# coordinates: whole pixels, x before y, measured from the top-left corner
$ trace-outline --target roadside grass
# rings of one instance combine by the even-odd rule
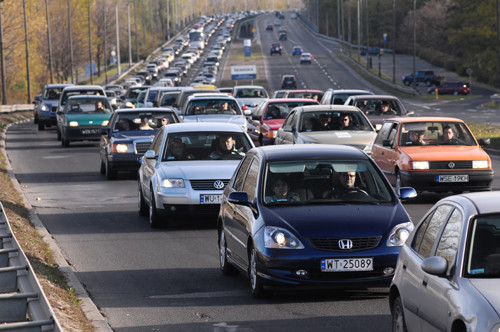
[[[29,220],[30,212],[25,206],[21,194],[16,190],[8,174],[5,157],[0,153],[0,173],[4,175],[0,177],[0,198],[15,237],[26,254],[60,324],[65,331],[95,331],[94,325],[86,318],[80,305],[80,300],[72,289],[68,286],[64,273],[59,270],[49,247],[43,240]],[[33,111],[11,113],[0,113],[0,131],[3,132],[8,124],[28,119],[32,121]],[[0,139],[0,148],[5,148],[5,142]]]

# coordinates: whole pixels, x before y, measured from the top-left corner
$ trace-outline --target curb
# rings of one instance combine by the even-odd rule
[[[113,331],[95,304],[94,304],[86,290],[77,277],[73,269],[68,263],[57,244],[45,227],[37,215],[33,207],[28,200],[17,179],[14,173],[6,152],[4,142],[4,146],[0,148],[1,152],[5,159],[7,174],[11,180],[17,192],[21,195],[24,205],[29,211],[29,215],[30,221],[42,238],[48,245],[58,266],[59,270],[63,272],[67,279],[68,286],[75,290],[75,293],[81,301],[81,307],[86,317],[91,321],[95,328],[95,331],[104,332],[109,332]],[[21,123],[31,122],[33,118],[9,124],[5,128],[1,135],[1,140],[5,141],[6,133],[10,126]]]

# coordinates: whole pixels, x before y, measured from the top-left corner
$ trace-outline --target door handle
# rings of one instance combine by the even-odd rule
[[[428,279],[429,278],[425,277],[422,282],[422,285],[425,287],[427,287],[428,283]]]

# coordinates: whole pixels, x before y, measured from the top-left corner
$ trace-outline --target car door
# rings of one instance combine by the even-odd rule
[[[233,260],[243,267],[248,267],[248,256],[247,249],[248,239],[252,233],[252,226],[255,221],[254,209],[250,207],[239,204],[233,204],[228,202],[229,214],[232,209],[232,216],[225,215],[225,226],[228,234],[227,238],[228,244],[228,250]],[[243,191],[247,193],[249,201],[256,205],[256,193],[258,189],[259,161],[257,157],[249,156],[244,161],[235,181],[234,189],[237,191]]]
[[[377,164],[382,170],[391,183],[394,185],[395,181],[395,167],[397,163],[397,152],[396,148],[398,143],[397,140],[398,124],[394,122],[386,122],[379,131],[372,148],[372,157]]]
[[[298,116],[296,111],[291,111],[285,120],[282,126],[278,131],[275,140],[275,144],[291,144],[295,143],[297,131],[297,120]]]
[[[448,204],[444,204],[439,206],[429,214],[419,226],[412,241],[411,248],[405,256],[401,258],[402,269],[404,276],[400,278],[401,282],[400,292],[403,300],[403,304],[405,311],[405,317],[407,326],[414,326],[419,331],[444,331],[437,317],[442,315],[443,311],[446,311],[448,307],[446,303],[445,293],[433,293],[438,289],[445,290],[442,281],[432,277],[421,269],[421,265],[424,259],[433,255],[441,239],[442,230],[454,208]]]
[[[161,149],[164,133],[164,128],[162,127],[159,131],[154,138],[152,143],[148,150],[152,150],[155,152],[156,158],[152,159],[142,157],[142,169],[141,184],[143,192],[145,196],[148,200],[150,202],[151,185],[153,181],[153,177],[155,173],[157,163],[161,162],[162,155]]]

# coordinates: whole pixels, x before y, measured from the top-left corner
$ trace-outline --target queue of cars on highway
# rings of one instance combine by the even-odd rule
[[[284,75],[279,99],[260,86],[239,86],[222,91],[204,81],[202,86],[179,86],[181,78],[155,86],[134,84],[125,89],[107,87],[123,96],[121,105],[112,106],[103,92],[78,86],[47,86],[34,116],[40,130],[56,123],[58,137],[66,148],[74,140],[100,140],[100,172],[111,180],[121,171],[138,172],[138,214],[148,217],[151,228],[166,226],[171,218],[195,214],[210,215],[217,223],[218,256],[222,273],[229,276],[241,270],[248,277],[251,294],[261,298],[276,290],[328,288],[390,287],[390,303],[395,330],[478,330],[499,331],[498,292],[490,285],[500,278],[500,212],[494,203],[500,195],[491,191],[494,174],[490,158],[482,148],[490,142],[487,138],[474,138],[466,123],[456,118],[414,117],[396,96],[374,95],[371,91],[350,89],[298,90],[294,75]],[[401,202],[424,191],[449,192],[478,191],[482,193],[453,196],[439,201],[420,222],[411,221]],[[164,57],[169,64],[182,54],[179,50],[188,46],[179,41],[176,47],[165,49]],[[295,46],[292,53],[311,63],[311,59],[301,47]],[[270,55],[281,54],[282,46],[272,45]],[[213,75],[218,69],[212,60],[207,69]],[[61,95],[58,107],[50,91]],[[98,100],[104,105],[103,111],[96,109]],[[145,107],[123,108],[128,103]],[[278,17],[274,26],[283,26]],[[274,30],[271,23],[266,30]]]

